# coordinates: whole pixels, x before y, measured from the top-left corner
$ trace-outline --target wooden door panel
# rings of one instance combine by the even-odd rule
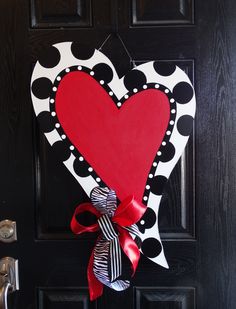
[[[195,298],[195,288],[187,288],[177,287],[173,288],[167,287],[168,288],[163,287],[159,288],[158,287],[152,288],[141,288],[135,288],[136,295],[135,299],[136,303],[136,309],[143,309],[141,308],[153,309],[157,308],[164,309],[196,309]]]
[[[92,7],[91,0],[70,0],[66,1],[60,0],[61,1],[55,0],[50,1],[42,0],[31,0],[31,24],[32,28],[43,28],[68,27],[92,27]]]
[[[89,301],[88,292],[86,288],[82,289],[68,288],[46,288],[38,289],[38,309],[62,309],[66,308],[75,309],[96,309],[96,303],[92,303]]]
[[[142,26],[164,25],[168,25],[193,24],[194,20],[194,0],[169,0],[165,1],[157,0],[158,1],[152,0],[145,1],[139,0],[132,0],[132,6],[131,10],[132,18],[132,26]]]

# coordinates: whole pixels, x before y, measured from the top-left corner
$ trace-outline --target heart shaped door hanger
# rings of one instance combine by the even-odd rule
[[[64,164],[80,185],[89,196],[94,187],[101,186],[107,186],[115,191],[120,201],[130,195],[134,195],[136,199],[147,205],[147,210],[143,217],[138,224],[142,241],[141,252],[154,262],[164,267],[168,268],[158,230],[158,210],[162,195],[163,188],[182,153],[187,142],[192,128],[195,111],[195,97],[193,87],[187,75],[177,66],[170,63],[153,61],[142,64],[136,67],[123,77],[119,78],[111,61],[101,52],[97,50],[86,50],[77,43],[64,42],[52,45],[37,62],[33,71],[31,83],[31,92],[34,109],[42,130],[51,146],[58,150]]]

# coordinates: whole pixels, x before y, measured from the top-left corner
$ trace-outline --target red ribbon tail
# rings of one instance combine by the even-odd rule
[[[137,245],[133,239],[130,235],[128,231],[121,228],[122,227],[117,226],[117,227],[119,231],[119,238],[120,244],[124,252],[129,259],[131,263],[133,272],[132,275],[132,276],[135,274],[138,264],[140,257],[140,253],[139,249]]]
[[[93,251],[90,257],[90,258],[87,270],[87,276],[89,287],[90,301],[94,301],[95,300],[103,294],[103,285],[95,276],[93,270],[94,255],[94,251]]]

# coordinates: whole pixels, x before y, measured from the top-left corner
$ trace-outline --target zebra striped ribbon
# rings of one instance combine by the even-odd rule
[[[136,270],[140,256],[140,253],[136,243],[131,236],[135,237],[139,237],[139,230],[135,223],[140,219],[146,210],[146,206],[137,202],[132,196],[125,199],[117,208],[117,199],[114,191],[106,187],[95,187],[91,193],[91,200],[92,204],[88,203],[82,204],[77,207],[74,213],[71,223],[71,229],[76,234],[80,234],[84,232],[94,232],[100,230],[101,234],[98,238],[90,258],[87,274],[89,283],[90,299],[93,300],[102,295],[103,289],[103,284],[115,290],[120,291],[128,288],[130,284],[129,280],[122,280],[118,278],[122,275],[122,266],[121,251],[123,251],[130,260],[132,269],[134,274]],[[85,226],[79,223],[79,215],[86,211],[92,213],[97,217],[97,223],[89,226]]]
[[[102,232],[103,236],[109,241],[110,241],[110,249],[109,247],[110,255],[110,281],[112,282],[120,276],[122,272],[121,255],[121,250],[118,238],[118,234],[115,230],[111,221],[108,215],[106,214],[104,215],[103,215],[98,219],[98,223]]]

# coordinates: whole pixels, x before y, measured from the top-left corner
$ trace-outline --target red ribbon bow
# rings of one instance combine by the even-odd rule
[[[126,255],[129,259],[131,263],[132,271],[132,277],[136,270],[140,256],[140,252],[138,246],[125,228],[130,226],[138,222],[143,215],[147,207],[135,200],[133,196],[132,196],[125,199],[116,209],[114,215],[110,219],[118,231],[119,235],[118,236],[120,245]],[[75,211],[71,221],[71,227],[72,231],[76,234],[81,234],[85,232],[97,232],[100,228],[98,222],[94,224],[89,226],[85,226],[79,223],[76,219],[81,214],[85,212],[89,212],[95,215],[99,219],[102,215],[92,204],[88,203],[83,203],[78,206]],[[89,262],[87,272],[88,283],[89,285],[90,299],[91,301],[102,295],[103,291],[103,285],[97,278],[94,274],[93,270],[94,256],[94,251],[93,249]]]

